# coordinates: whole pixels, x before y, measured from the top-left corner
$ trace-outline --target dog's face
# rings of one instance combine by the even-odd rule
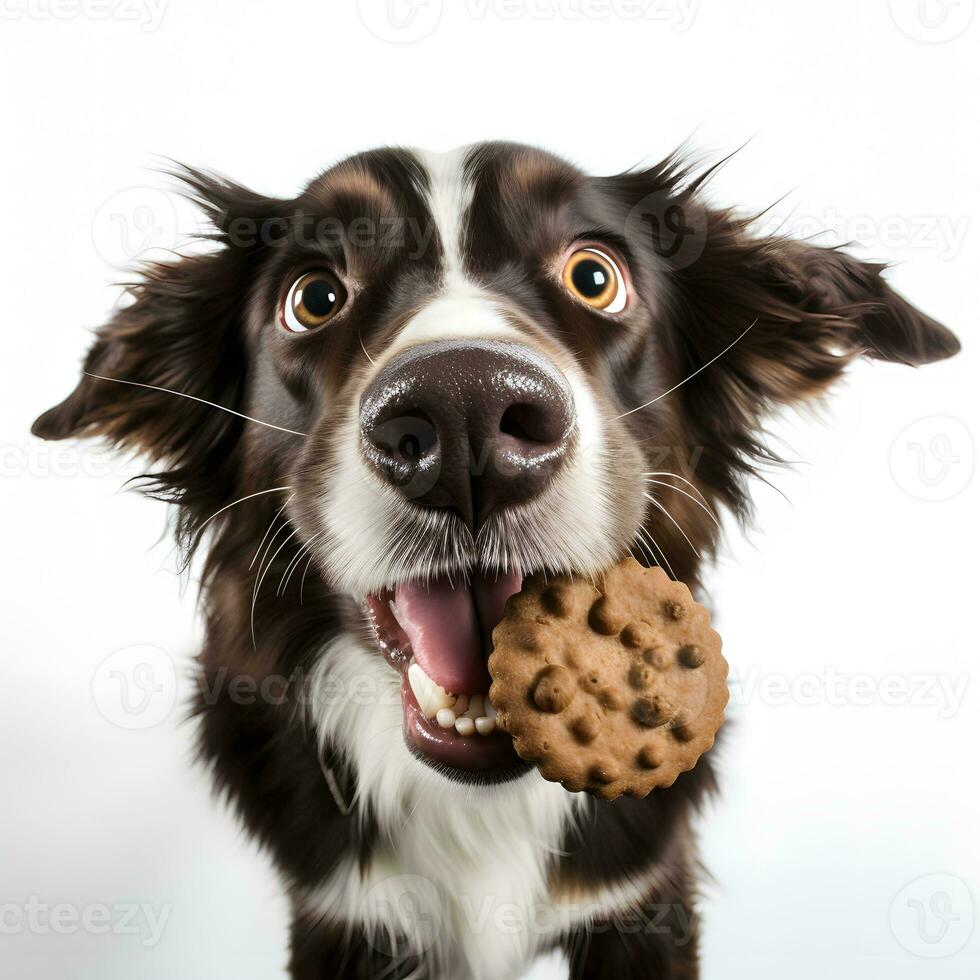
[[[521,771],[507,737],[494,729],[486,662],[492,629],[525,575],[541,571],[592,575],[629,551],[689,582],[695,580],[701,552],[712,547],[718,506],[744,507],[742,479],[763,452],[755,434],[767,408],[821,393],[856,353],[919,364],[955,353],[955,337],[893,293],[872,267],[838,253],[783,240],[753,238],[747,223],[702,203],[699,183],[671,161],[645,171],[594,179],[544,151],[489,143],[442,156],[387,149],[350,158],[314,180],[295,200],[273,200],[196,173],[185,177],[219,228],[216,251],[149,268],[129,305],[99,334],[78,389],[34,426],[46,438],[96,432],[148,452],[163,464],[157,480],[181,505],[182,528],[192,539],[216,512],[243,497],[256,502],[262,520],[224,514],[219,559],[245,584],[244,564],[264,545],[270,514],[288,519],[289,535],[264,547],[270,565],[291,540],[284,581],[307,555],[332,593],[351,598],[373,628],[375,654],[400,673],[405,738],[417,756],[455,777],[501,778]]]

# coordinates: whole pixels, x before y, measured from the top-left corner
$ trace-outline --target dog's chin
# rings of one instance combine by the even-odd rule
[[[365,605],[381,652],[389,665],[401,675],[403,732],[407,747],[418,760],[456,781],[490,784],[514,780],[527,772],[530,766],[516,754],[511,737],[496,726],[496,713],[488,697],[491,680],[487,667],[493,629],[503,616],[506,600],[521,589],[521,576],[510,574],[490,578],[474,575],[468,580],[442,577],[424,584],[407,582],[368,596]]]

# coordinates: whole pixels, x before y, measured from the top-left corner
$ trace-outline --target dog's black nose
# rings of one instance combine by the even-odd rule
[[[530,500],[541,491],[563,463],[572,440],[575,420],[573,398],[566,380],[548,358],[522,343],[488,340],[447,340],[416,345],[395,356],[381,371],[363,395],[359,412],[364,456],[386,480],[408,498],[424,506],[455,509],[473,530],[478,528],[495,508]]]

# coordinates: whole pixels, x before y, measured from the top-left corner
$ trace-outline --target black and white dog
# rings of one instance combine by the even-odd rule
[[[710,756],[666,790],[604,804],[545,781],[516,757],[486,698],[488,635],[526,574],[537,571],[594,574],[628,553],[697,588],[701,555],[712,553],[720,508],[747,511],[745,481],[768,454],[758,432],[768,409],[822,394],[857,354],[920,365],[957,352],[955,336],[891,291],[874,266],[837,251],[753,233],[750,221],[705,203],[703,181],[676,157],[649,169],[594,179],[553,155],[523,146],[489,143],[442,155],[390,148],[354,156],[324,172],[294,199],[270,199],[196,170],[181,175],[216,227],[209,249],[144,268],[127,304],[98,333],[77,389],[33,426],[44,439],[96,434],[154,459],[148,489],[177,505],[177,535],[188,551],[207,543],[202,585],[208,621],[199,705],[202,753],[247,827],[271,852],[287,884],[293,909],[291,968],[294,977],[513,978],[545,950],[564,948],[574,977],[691,978],[697,976],[696,869],[690,818],[713,784]],[[241,678],[253,680],[258,698],[235,697]]]

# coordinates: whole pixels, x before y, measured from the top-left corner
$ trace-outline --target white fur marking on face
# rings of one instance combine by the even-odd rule
[[[445,153],[436,153],[429,151],[416,151],[415,155],[427,173],[429,185],[425,190],[426,199],[442,246],[444,258],[443,272],[447,290],[466,282],[462,257],[463,237],[465,230],[465,216],[472,204],[474,189],[472,182],[467,179],[465,172],[466,147],[460,147]]]
[[[393,353],[416,344],[443,339],[522,339],[520,333],[509,324],[500,312],[498,303],[482,289],[461,280],[432,300],[405,325],[393,346]]]

